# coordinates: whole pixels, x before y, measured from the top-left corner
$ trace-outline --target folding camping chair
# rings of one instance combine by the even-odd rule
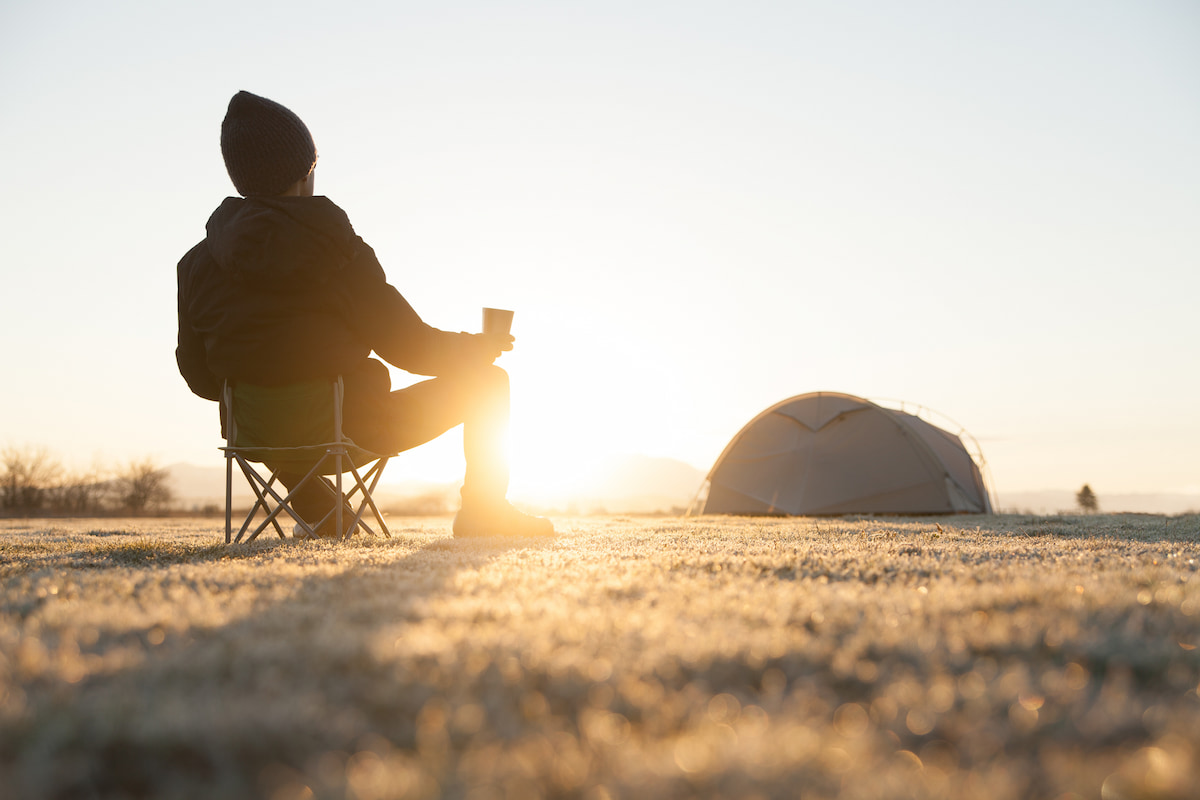
[[[239,383],[225,383],[222,396],[225,415],[226,445],[222,448],[226,461],[226,544],[252,541],[270,525],[282,539],[286,537],[278,519],[285,512],[295,521],[297,531],[314,538],[317,529],[331,521],[343,539],[360,529],[372,535],[376,533],[363,516],[369,508],[383,535],[390,538],[390,532],[371,495],[391,455],[374,453],[359,447],[342,432],[344,385],[340,376],[335,380],[322,380],[277,387],[265,387]],[[335,495],[334,508],[313,526],[292,507],[293,499],[301,488],[325,475],[334,475]],[[233,466],[236,461],[257,499],[234,537],[232,530],[233,498]],[[286,494],[278,478],[283,469],[306,476]],[[353,487],[342,501],[343,475],[353,476]],[[353,525],[343,527],[345,510],[354,513]],[[255,516],[265,511],[265,519],[251,530]],[[346,505],[360,492],[357,508]]]

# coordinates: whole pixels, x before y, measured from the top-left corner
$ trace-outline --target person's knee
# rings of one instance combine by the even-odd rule
[[[459,372],[447,377],[462,390],[470,396],[486,395],[491,396],[501,394],[507,396],[509,389],[509,376],[505,370],[493,364],[485,364],[477,367]]]
[[[482,387],[490,393],[502,393],[507,395],[509,391],[510,385],[508,373],[502,368],[494,364],[488,364],[481,370],[479,378]]]
[[[510,387],[508,372],[497,366],[488,364],[459,377],[463,381],[459,390],[471,411],[466,412],[465,417],[470,418],[482,412],[489,417],[493,416],[498,412],[506,415],[509,403]]]

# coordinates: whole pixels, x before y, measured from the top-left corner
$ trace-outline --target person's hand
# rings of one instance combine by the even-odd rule
[[[490,362],[494,362],[503,352],[512,351],[514,338],[511,334],[489,333],[479,333],[474,335],[474,341],[479,347],[481,356]]]

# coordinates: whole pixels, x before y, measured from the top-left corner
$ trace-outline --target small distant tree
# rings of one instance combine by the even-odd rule
[[[1082,488],[1076,493],[1076,502],[1079,508],[1085,513],[1092,514],[1098,512],[1098,499],[1088,484],[1084,484]]]
[[[151,459],[132,462],[115,480],[115,498],[120,507],[133,514],[139,514],[166,509],[173,499],[173,494],[168,483],[167,471],[161,468]]]

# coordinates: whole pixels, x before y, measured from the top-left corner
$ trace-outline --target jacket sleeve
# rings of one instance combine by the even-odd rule
[[[357,252],[346,268],[346,286],[350,296],[350,321],[359,336],[382,358],[396,367],[417,375],[441,376],[490,361],[486,349],[473,334],[442,331],[425,323],[402,295],[389,284],[372,248],[358,238]]]
[[[208,367],[205,346],[202,336],[194,329],[189,320],[187,299],[189,292],[190,271],[187,267],[195,252],[194,248],[179,263],[177,269],[178,291],[177,301],[178,315],[178,327],[176,359],[179,370],[192,392],[205,399],[217,401],[220,397],[222,382]],[[203,243],[197,247],[204,247]]]

